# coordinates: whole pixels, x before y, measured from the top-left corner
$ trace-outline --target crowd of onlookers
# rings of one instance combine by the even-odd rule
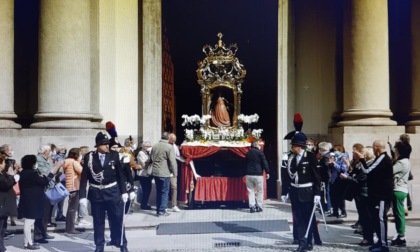
[[[327,217],[347,218],[346,201],[355,201],[358,217],[358,221],[351,227],[355,229],[354,233],[362,235],[363,238],[359,245],[364,246],[370,246],[373,250],[375,246],[382,251],[386,251],[388,243],[386,239],[387,229],[387,216],[393,216],[395,221],[395,228],[397,233],[391,241],[392,246],[405,246],[405,217],[411,209],[411,201],[409,195],[409,182],[412,178],[410,167],[410,160],[411,148],[409,135],[403,134],[395,144],[379,140],[375,141],[371,146],[365,146],[356,142],[352,147],[352,159],[342,145],[336,145],[326,142],[315,143],[314,139],[307,139],[307,150],[316,153],[319,161],[318,169],[321,176],[321,183],[322,197],[321,203]],[[374,234],[376,234],[378,242],[374,244]],[[390,208],[393,212],[388,212]]]
[[[5,251],[4,241],[15,235],[7,230],[8,218],[12,226],[16,226],[16,219],[23,220],[24,240],[24,248],[34,250],[39,249],[39,245],[55,238],[47,233],[47,227],[56,227],[58,222],[65,222],[65,233],[70,234],[80,234],[79,228],[93,225],[84,218],[89,214],[87,208],[79,204],[80,181],[83,168],[84,156],[90,152],[89,147],[85,146],[72,148],[68,151],[64,145],[47,144],[40,147],[36,155],[25,155],[21,160],[17,161],[13,158],[14,153],[12,144],[5,144],[0,147],[0,201],[8,203],[0,208],[0,252]],[[130,205],[126,208],[126,212],[133,211],[132,204],[135,203],[134,196],[137,189],[137,202],[142,210],[152,210],[148,202],[152,187],[153,173],[157,172],[159,167],[152,171],[149,166],[151,162],[152,148],[151,142],[145,140],[139,148],[131,137],[126,139],[123,146],[113,137],[109,144],[109,148],[120,153],[121,161],[130,173],[126,176],[127,186],[131,187],[130,191],[134,197],[130,196]],[[46,189],[56,186],[57,182],[63,184],[69,193],[67,198],[55,204],[51,204],[45,194]],[[166,200],[171,199],[173,212],[181,212],[177,205],[176,171],[175,175],[169,174],[167,180]],[[179,151],[175,145],[176,135],[166,133],[164,139],[173,151],[175,157],[180,158]],[[169,215],[166,209],[167,203],[159,203],[165,207],[160,215]],[[64,214],[64,203],[67,199],[67,212]],[[158,193],[157,198],[164,196]],[[32,227],[34,231],[32,240]],[[125,157],[129,157],[126,162]]]

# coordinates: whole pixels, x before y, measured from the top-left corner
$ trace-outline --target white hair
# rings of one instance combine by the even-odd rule
[[[323,152],[328,151],[332,148],[332,144],[328,142],[320,142],[318,145],[320,152]]]
[[[44,145],[40,147],[38,151],[38,153],[43,153],[48,150],[51,150],[51,146],[49,145]]]

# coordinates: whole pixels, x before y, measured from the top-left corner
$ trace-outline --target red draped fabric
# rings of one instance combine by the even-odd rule
[[[186,160],[186,163],[189,164],[192,159],[196,158],[200,158],[208,156],[215,153],[219,151],[220,148],[216,146],[211,146],[207,147],[201,146],[187,146],[183,145],[181,149],[182,150],[182,154]]]
[[[246,155],[246,154],[250,149],[250,147],[231,147],[228,149],[237,155],[244,158]]]
[[[190,165],[191,160],[208,156],[220,151],[220,147],[214,146],[191,146],[183,145],[181,149],[182,154],[186,160],[186,162],[182,164],[181,170],[180,201],[186,202],[188,199],[188,194],[195,189],[195,201],[237,201],[248,200],[245,177],[241,177],[237,178],[233,177],[199,177],[194,189],[194,175]],[[250,147],[226,147],[232,152],[241,157],[245,157],[246,153],[249,151]],[[267,199],[267,184],[265,179],[264,182],[264,199]]]
[[[199,177],[197,180],[195,192],[194,196],[196,201],[244,201],[248,200],[245,177]]]
[[[188,198],[188,194],[194,189],[194,176],[193,172],[188,164],[195,158],[200,158],[208,156],[217,152],[221,149],[216,146],[211,146],[207,147],[201,146],[188,146],[184,145],[181,149],[181,152],[186,161],[185,163],[182,163],[181,174],[181,179],[180,190],[181,194],[180,197],[180,201],[186,202]]]

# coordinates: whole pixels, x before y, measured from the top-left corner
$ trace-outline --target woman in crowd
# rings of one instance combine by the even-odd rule
[[[69,152],[67,157],[64,161],[64,166],[63,164],[66,180],[66,188],[69,192],[68,207],[66,217],[66,225],[65,229],[66,233],[71,234],[79,234],[80,232],[75,229],[75,215],[78,208],[79,202],[79,195],[80,181],[82,170],[83,169],[80,163],[81,158],[80,149],[78,148],[72,148]]]
[[[150,141],[144,141],[142,145],[142,150],[138,153],[137,158],[139,164],[142,169],[137,172],[136,177],[139,179],[141,187],[138,191],[137,200],[140,205],[141,209],[145,210],[149,210],[153,209],[148,205],[148,202],[152,187],[152,176],[148,172],[148,167],[151,161],[150,156],[152,145]]]
[[[348,175],[347,166],[344,160],[349,158],[348,153],[346,153],[342,145],[334,145],[334,152],[330,160],[331,174],[331,180],[330,193],[333,212],[327,217],[347,218],[347,214],[345,206],[344,192],[344,188],[345,184],[340,180],[340,174]],[[339,210],[342,212],[339,214]]]
[[[360,164],[359,159],[357,155],[353,155],[354,157],[351,163],[351,172],[347,175],[342,173],[340,177],[350,183],[348,188],[354,196],[359,217],[359,221],[360,228],[356,228],[355,233],[363,234],[363,240],[358,244],[361,246],[370,246],[374,244],[373,235],[373,228],[371,222],[371,217],[369,212],[367,180],[367,175],[363,171]],[[372,161],[374,157],[373,150],[368,148],[364,148],[362,144],[353,144],[353,151],[364,153],[366,160],[371,160]]]
[[[44,191],[50,180],[44,175],[38,172],[37,167],[37,159],[35,155],[26,155],[21,159],[22,171],[20,174],[20,180],[19,184],[21,192],[19,206],[19,217],[24,218],[24,248],[26,249],[35,250],[40,248],[39,246],[33,243],[31,232],[31,228],[35,221],[35,219],[41,219],[44,214],[44,209],[46,198]]]
[[[395,159],[393,167],[394,183],[394,195],[392,205],[393,213],[395,221],[396,230],[398,234],[396,238],[391,241],[391,245],[396,246],[406,246],[405,233],[405,223],[404,202],[407,196],[408,192],[408,179],[410,170],[410,166],[409,157],[411,150],[411,146],[404,142],[396,142],[395,147]]]
[[[16,195],[13,189],[13,185],[19,180],[19,175],[15,175],[15,170],[11,169],[8,171],[5,170],[6,164],[5,159],[0,155],[0,205],[1,203],[0,212],[0,252],[6,251],[6,248],[4,244],[4,237],[7,226],[7,220],[8,216],[17,216]]]

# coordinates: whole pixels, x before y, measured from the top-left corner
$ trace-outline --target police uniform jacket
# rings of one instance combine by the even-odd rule
[[[291,178],[288,172],[288,161],[293,155],[293,154],[289,152],[289,153],[283,155],[281,166],[281,195],[285,196],[286,195],[290,192],[289,191],[291,184]]]
[[[89,181],[90,187],[89,185],[88,199],[92,202],[101,202],[108,201],[119,202],[122,194],[127,192],[125,182],[125,178],[122,172],[122,164],[121,164],[118,152],[110,150],[110,152],[106,153],[103,168],[99,158],[99,154],[97,151],[91,152],[85,155],[83,169],[80,184],[80,198],[86,198],[87,181]],[[110,185],[115,184],[117,185],[110,186]]]
[[[320,184],[321,180],[317,166],[318,162],[314,153],[304,151],[299,163],[297,163],[297,159],[295,155],[289,160],[290,164],[288,169],[291,177],[291,185],[289,194],[292,201],[296,200],[300,202],[308,202],[313,201],[315,195],[320,195]],[[312,186],[307,186],[299,187],[300,185],[304,185],[308,183],[312,183]]]

